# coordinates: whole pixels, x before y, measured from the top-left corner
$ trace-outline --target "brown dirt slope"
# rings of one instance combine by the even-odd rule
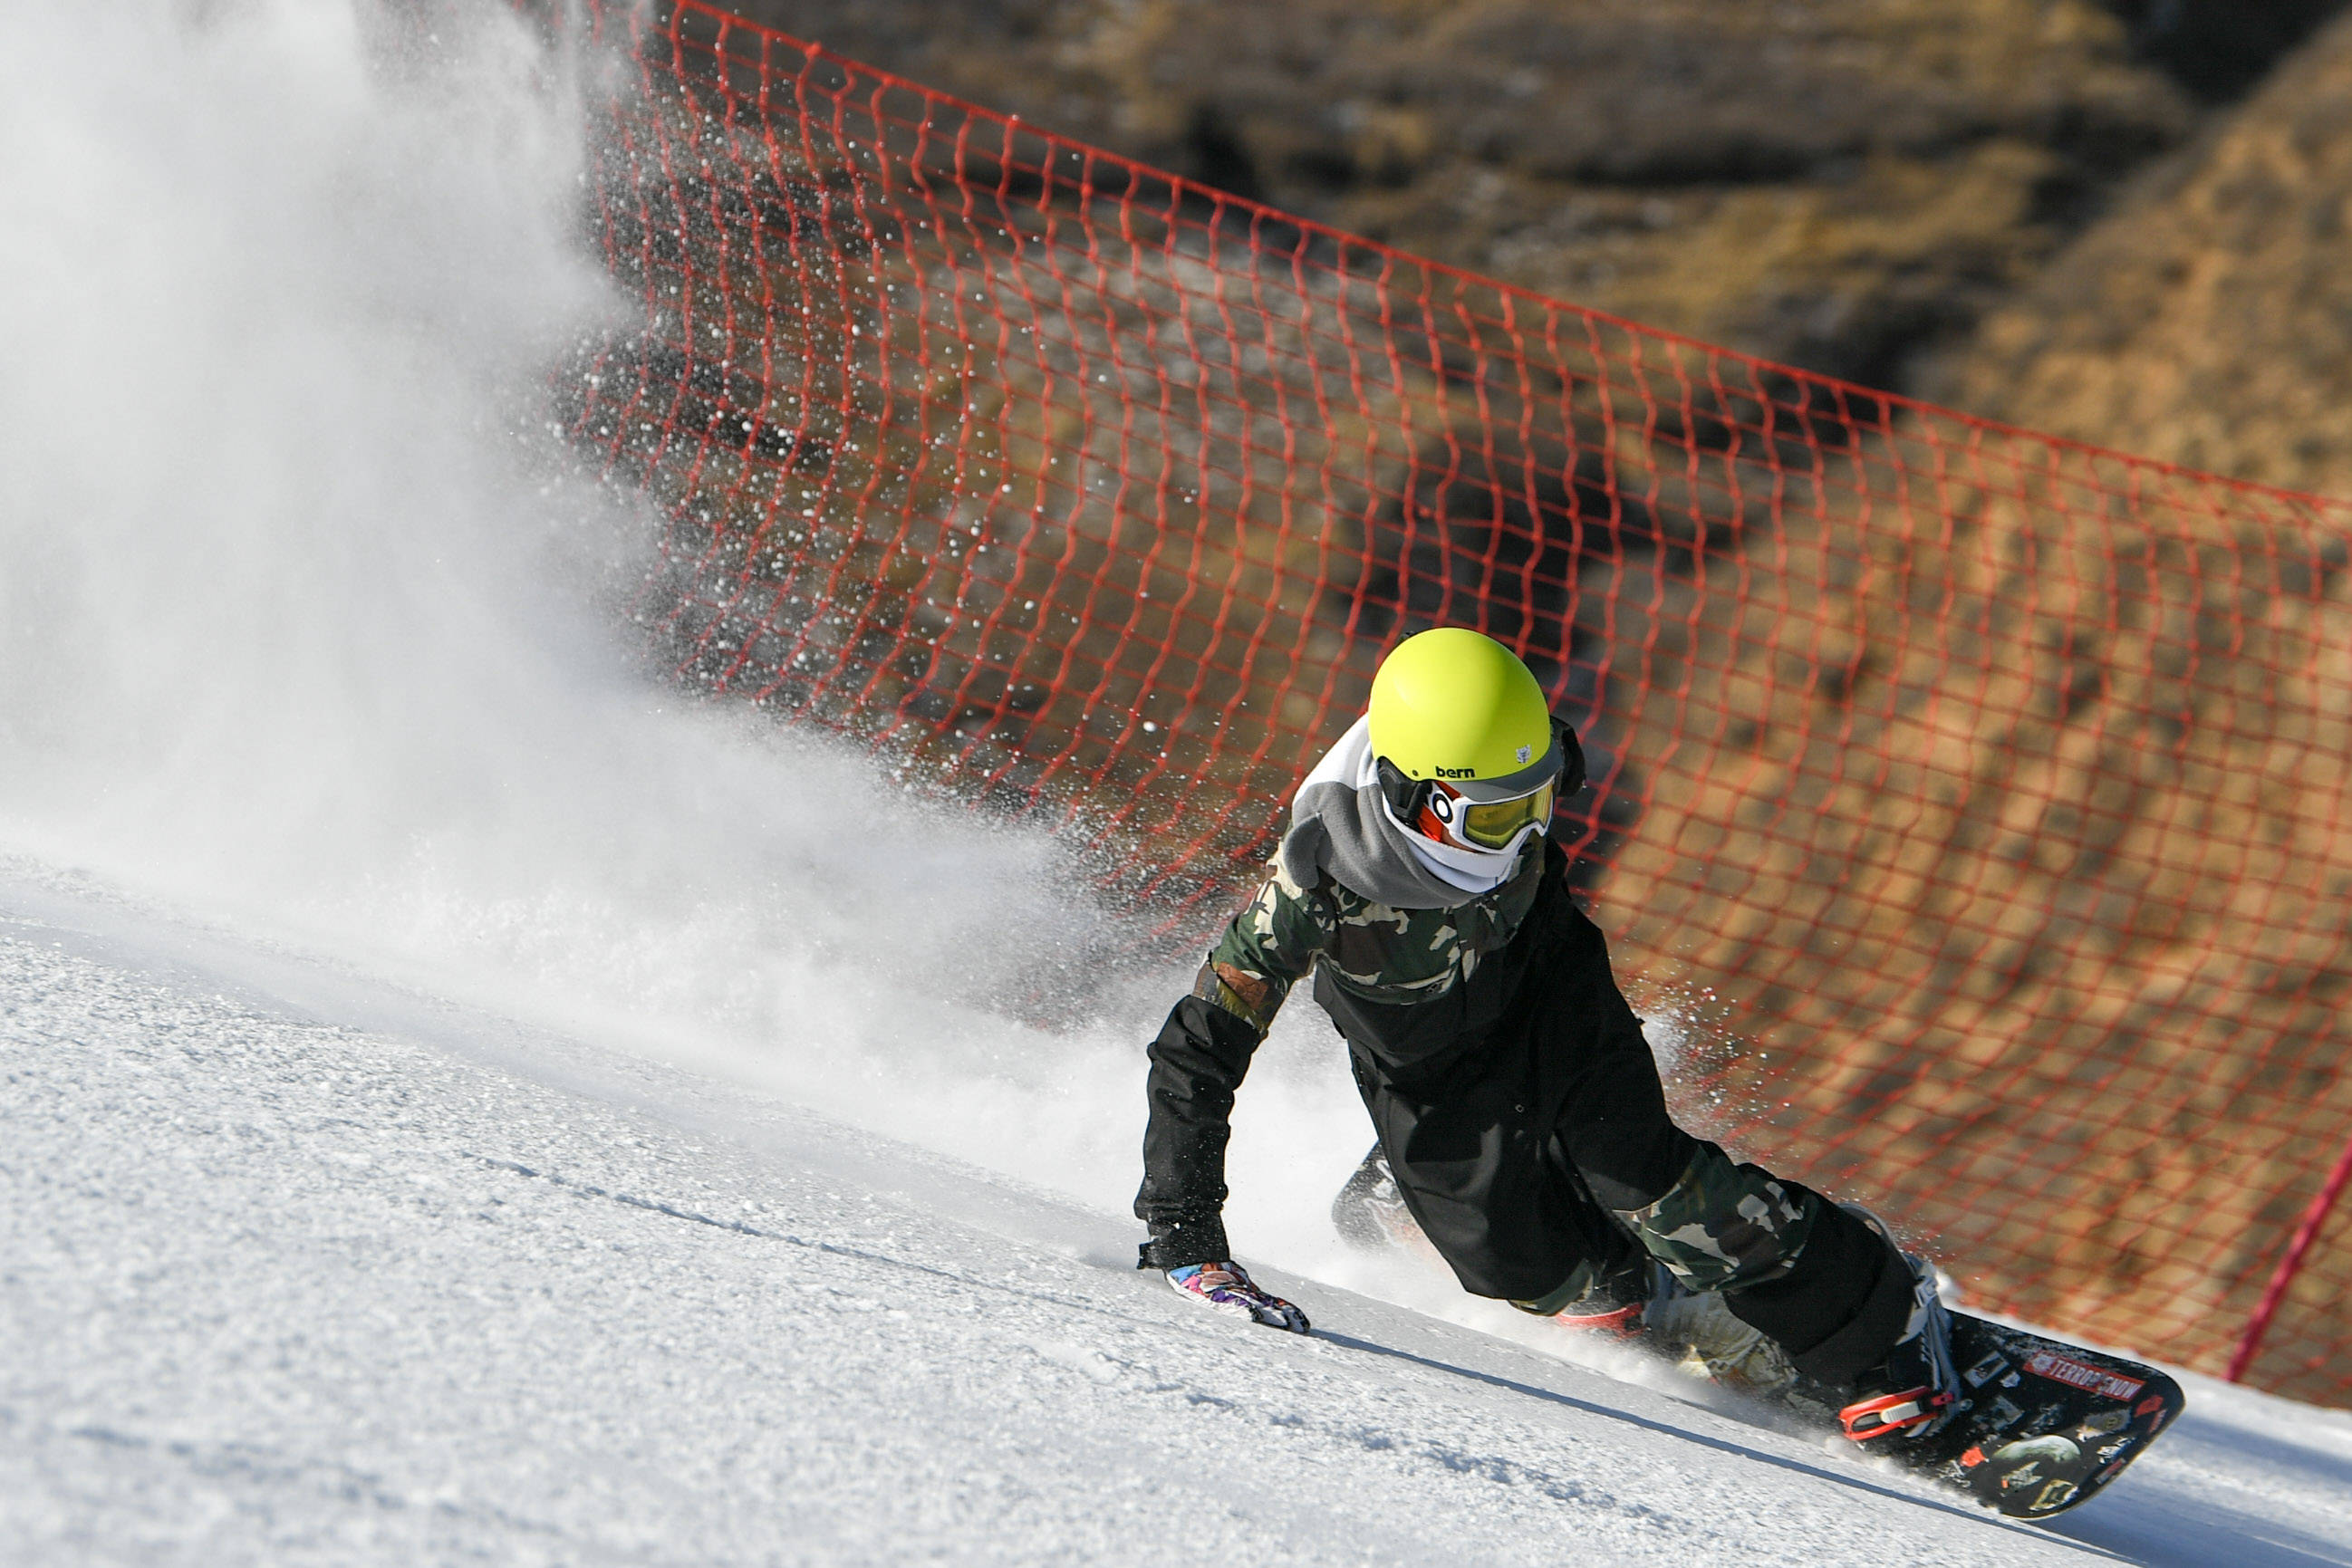
[[[1478,285],[1393,266],[1255,268],[1200,225],[1127,234],[1086,201],[921,204],[934,181],[871,169],[877,137],[829,114],[765,147],[718,104],[630,127],[608,172],[609,242],[656,307],[645,339],[605,358],[581,423],[668,502],[675,530],[657,620],[691,678],[871,734],[921,775],[1069,797],[1134,838],[1137,864],[1192,864],[1202,898],[1232,841],[1166,838],[1213,798],[1237,835],[1262,820],[1397,628],[1471,620],[1558,655],[1549,673],[1602,714],[1601,774],[1625,829],[1597,890],[1621,966],[1660,1011],[1702,997],[1691,1056],[1742,1149],[1840,1193],[1870,1197],[2004,1307],[2217,1370],[2352,1112],[2352,860],[2343,759],[2352,737],[2352,578],[2344,508],[2303,506],[1925,414],[1890,426],[1807,383],[1767,387],[1710,352],[1606,328],[1561,332]],[[2266,1386],[2342,1399],[2352,1366],[2336,1302],[2352,1277],[2339,1225],[2256,1368]]]
[[[2165,75],[2134,60],[2124,23],[2095,0],[1828,0],[1773,6],[1692,0],[1016,0],[981,7],[930,0],[735,0],[744,16],[1042,125],[1399,247],[1664,328],[1878,384],[1894,384],[1912,350],[1949,338],[2038,269],[2120,173],[2192,131],[2196,107]]]
[[[1641,782],[1641,815],[1599,888],[1618,961],[1650,1010],[1716,1022],[1721,1131],[1766,1163],[1876,1205],[1959,1265],[1965,1283],[2008,1310],[2216,1372],[2226,1363],[2279,1251],[2352,1124],[2352,850],[2344,757],[2352,747],[2352,511],[2301,507],[1932,419],[1863,452],[1820,511],[1784,507],[1662,584],[1612,686]],[[2291,1297],[2259,1371],[2266,1387],[2341,1402],[2350,1375],[2337,1301],[2352,1273],[2341,1225]]]
[[[2352,494],[2352,17],[2322,33],[2258,93],[2091,232],[2021,298],[1998,313],[1933,390],[1965,408],[2059,434],[2258,481],[2338,495]]]

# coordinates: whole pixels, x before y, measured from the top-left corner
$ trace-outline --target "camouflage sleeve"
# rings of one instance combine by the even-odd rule
[[[1303,888],[1287,874],[1278,859],[1269,878],[1247,907],[1236,915],[1213,946],[1191,993],[1246,1023],[1262,1038],[1293,985],[1308,973],[1317,956],[1328,948],[1336,937],[1337,918],[1328,900],[1320,891]]]
[[[1139,1250],[1139,1266],[1166,1270],[1232,1256],[1220,1215],[1227,1194],[1223,1175],[1232,1103],[1255,1050],[1291,985],[1306,975],[1337,927],[1327,899],[1299,887],[1278,871],[1213,945],[1193,992],[1179,1000],[1150,1049],[1143,1177],[1134,1209],[1151,1235]]]

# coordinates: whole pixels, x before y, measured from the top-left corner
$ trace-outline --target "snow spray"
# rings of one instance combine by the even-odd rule
[[[113,6],[17,8],[0,78],[0,849],[41,867],[75,869],[224,925],[618,1044],[754,1080],[852,1120],[1122,1207],[1137,1176],[1144,1040],[1190,975],[1164,973],[1097,999],[1095,1022],[1047,1033],[992,1005],[1006,987],[1091,964],[1102,927],[1046,840],[902,800],[867,761],[742,712],[698,703],[636,672],[616,606],[641,570],[655,523],[640,504],[588,485],[548,423],[548,371],[586,340],[627,328],[628,308],[577,235],[584,78],[496,5],[425,31],[352,0],[254,0],[219,7],[132,0]],[[1307,1016],[1287,1020],[1236,1118],[1236,1229],[1261,1247],[1328,1235],[1321,1208],[1365,1138],[1331,1034]]]

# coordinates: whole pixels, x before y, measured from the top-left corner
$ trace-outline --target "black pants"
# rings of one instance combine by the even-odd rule
[[[1441,1001],[1403,1007],[1364,1002],[1318,974],[1316,994],[1348,1040],[1355,1079],[1408,1209],[1468,1291],[1507,1301],[1537,1301],[1654,1254],[1693,1288],[1722,1290],[1733,1312],[1779,1341],[1804,1372],[1832,1385],[1849,1382],[1885,1355],[1909,1315],[1910,1270],[1868,1226],[1804,1187],[1731,1159],[1674,1124],[1642,1027],[1614,983],[1602,935],[1554,883],[1509,947]]]

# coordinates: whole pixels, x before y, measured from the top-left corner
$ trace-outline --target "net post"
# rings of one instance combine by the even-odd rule
[[[2347,1182],[2352,1182],[2352,1138],[2347,1140],[2321,1188],[2305,1212],[2272,1276],[2224,1374],[2226,1382],[2242,1383],[2284,1298]]]

